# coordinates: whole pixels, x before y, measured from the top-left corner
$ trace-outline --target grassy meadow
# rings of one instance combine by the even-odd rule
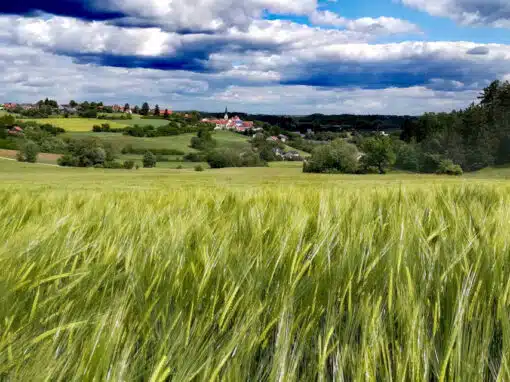
[[[210,170],[200,173],[191,170],[141,169],[137,171],[60,168],[0,161],[0,374],[2,380],[119,380],[182,381],[186,380],[271,381],[343,380],[352,381],[439,381],[510,380],[510,186],[508,169],[489,170],[462,178],[392,174],[385,176],[314,175],[301,173],[299,167],[279,164],[272,168]]]
[[[33,121],[40,124],[50,124],[64,129],[69,132],[91,132],[94,125],[100,125],[103,123],[108,123],[111,128],[122,128],[126,126],[125,121],[115,121],[81,118],[63,118],[59,117],[57,118],[25,119],[21,118],[21,120],[28,121]]]

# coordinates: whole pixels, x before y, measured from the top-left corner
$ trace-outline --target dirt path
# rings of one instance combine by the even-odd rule
[[[14,161],[16,161],[16,155],[17,151],[15,150],[8,150],[0,149],[0,159]],[[39,154],[38,156],[38,160],[55,161],[60,157],[60,155],[54,154]],[[55,167],[62,167],[55,164],[38,162],[37,164]]]

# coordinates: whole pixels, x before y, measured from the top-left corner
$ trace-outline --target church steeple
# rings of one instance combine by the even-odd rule
[[[228,113],[228,109],[226,106],[225,111],[224,119],[227,120],[229,119]]]

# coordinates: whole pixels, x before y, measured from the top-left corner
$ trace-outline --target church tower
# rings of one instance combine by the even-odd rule
[[[229,118],[228,113],[228,109],[226,106],[224,118],[226,120],[230,119]]]

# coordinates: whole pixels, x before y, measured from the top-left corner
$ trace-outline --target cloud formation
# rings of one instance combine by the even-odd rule
[[[489,25],[497,27],[510,28],[510,2],[506,0],[401,0],[404,4],[429,13],[434,16],[449,17],[461,23],[471,25]]]
[[[479,90],[495,79],[509,78],[510,45],[447,41],[428,41],[420,26],[391,16],[347,18],[328,9],[324,2],[312,0],[57,0],[50,2],[28,0],[14,4],[0,4],[0,69],[5,75],[0,81],[0,96],[5,99],[23,101],[23,97],[92,98],[123,102],[149,101],[179,108],[204,109],[224,108],[224,102],[246,106],[238,109],[273,113],[338,112],[377,112],[416,113],[428,110],[444,110],[466,106]],[[499,25],[506,20],[506,5],[495,0],[486,0],[491,5],[480,8],[481,0],[400,0],[408,5],[439,15],[455,10],[460,12],[459,21],[465,23]]]

